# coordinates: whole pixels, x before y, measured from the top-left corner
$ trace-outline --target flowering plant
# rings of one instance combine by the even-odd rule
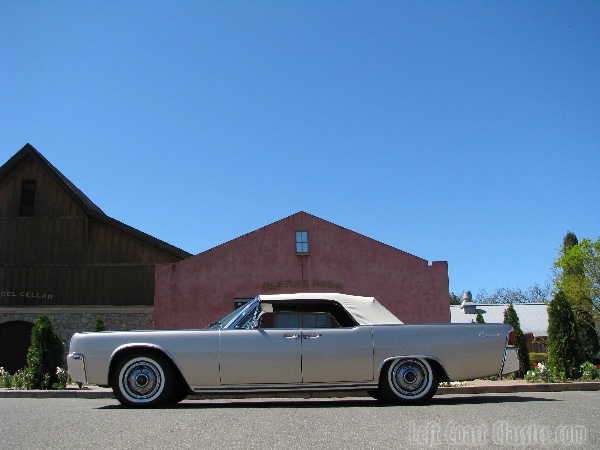
[[[0,388],[10,388],[20,390],[27,390],[34,389],[34,385],[33,380],[34,376],[32,372],[26,368],[18,370],[13,376],[2,367],[0,367]],[[65,389],[67,385],[71,380],[67,370],[57,367],[56,372],[58,382],[54,383],[50,386],[51,377],[49,373],[45,373],[42,380],[41,387],[43,389]]]
[[[441,382],[439,383],[439,387],[450,387],[467,386],[467,382],[463,381],[454,381],[450,382]]]
[[[541,363],[533,363],[533,369],[528,371],[525,375],[524,379],[530,382],[550,382],[551,377],[550,376],[550,372],[545,364]]]
[[[56,373],[58,381],[58,382],[53,385],[53,388],[61,390],[65,389],[67,385],[70,381],[70,377],[68,372],[64,369],[59,367],[57,367]]]
[[[586,362],[581,365],[581,373],[582,371],[581,380],[584,381],[591,381],[600,378],[600,371],[598,367],[589,362]]]
[[[5,371],[3,367],[0,367],[0,388],[4,387],[5,388],[10,388],[12,384],[11,382],[12,378],[9,373]]]
[[[17,371],[12,377],[12,387],[16,389],[24,390],[28,390],[33,389],[34,376],[33,373],[25,368]]]

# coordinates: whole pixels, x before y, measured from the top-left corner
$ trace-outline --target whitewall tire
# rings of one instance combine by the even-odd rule
[[[158,354],[140,352],[128,356],[119,361],[113,373],[112,387],[116,398],[123,404],[130,407],[150,407],[162,405],[170,401],[174,391],[175,375],[170,362],[164,357]]]
[[[406,358],[392,361],[385,366],[381,376],[380,385],[380,390],[385,400],[392,403],[397,403],[416,404],[425,402],[432,398],[437,390],[439,382],[437,374],[435,370],[427,360],[418,358]]]

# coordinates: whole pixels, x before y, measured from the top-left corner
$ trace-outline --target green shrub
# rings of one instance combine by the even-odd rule
[[[583,362],[580,339],[578,332],[577,323],[570,303],[565,294],[560,290],[549,304],[548,309],[548,315],[549,319],[547,344],[549,359],[549,365],[552,372],[557,378],[564,379],[575,379],[579,378],[581,365]]]
[[[58,367],[64,367],[64,346],[61,339],[54,331],[47,315],[40,315],[32,331],[31,345],[27,354],[27,365],[25,371],[31,376],[31,389],[50,389],[58,380],[56,372]]]
[[[98,317],[95,322],[93,331],[96,332],[100,332],[105,331],[105,326],[104,322],[102,318]]]
[[[529,355],[530,362],[533,364],[538,364],[540,363],[547,364],[548,360],[548,353],[531,352]]]

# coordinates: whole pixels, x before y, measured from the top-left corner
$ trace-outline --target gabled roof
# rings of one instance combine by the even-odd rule
[[[284,222],[298,216],[306,216],[304,217],[315,219],[321,222],[344,230],[355,235],[399,252],[407,256],[427,263],[427,260],[377,240],[324,219],[304,211],[299,211],[295,213],[271,223],[240,236],[199,253],[198,255],[205,253],[251,235],[255,233]]]
[[[534,337],[547,337],[548,333],[548,315],[547,311],[548,305],[541,303],[534,303],[528,304],[525,303],[521,304],[512,304],[519,318],[521,328],[524,333],[532,333]],[[504,311],[508,308],[509,304],[475,304],[476,311],[480,311],[486,323],[503,323],[504,319]],[[450,305],[451,319],[451,323],[470,323],[476,321],[476,314],[465,313],[465,309],[460,305]]]
[[[87,215],[96,220],[119,230],[133,237],[182,259],[191,256],[191,254],[123,223],[108,216],[79,189],[40,153],[29,142],[3,165],[0,168],[0,185],[28,158],[32,158],[38,162],[50,175],[55,181],[80,208]]]
[[[54,179],[86,213],[92,212],[104,214],[102,210],[96,205],[39,152],[30,144],[28,143],[2,166],[0,168],[0,184],[19,166],[29,157],[31,157],[39,162],[41,166],[45,167],[49,173]]]

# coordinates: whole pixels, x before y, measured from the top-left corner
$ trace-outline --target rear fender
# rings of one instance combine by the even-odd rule
[[[382,370],[391,362],[403,359],[420,359],[427,360],[430,364],[433,369],[437,372],[438,379],[440,382],[449,381],[449,377],[446,370],[440,360],[436,357],[429,355],[398,355],[389,357],[381,361],[377,369],[376,380],[379,380],[381,377]]]

